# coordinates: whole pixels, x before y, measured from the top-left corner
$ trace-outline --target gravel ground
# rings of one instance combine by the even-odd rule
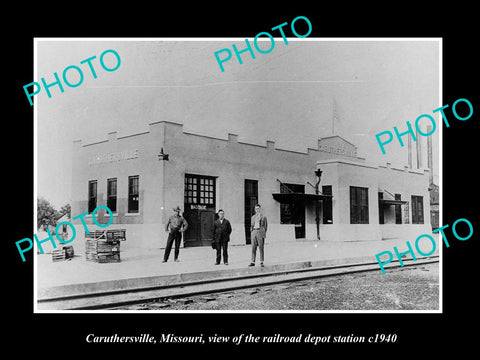
[[[439,310],[439,263],[432,263],[413,267],[394,269],[389,269],[384,276],[380,271],[353,274],[315,279],[289,283],[204,295],[195,296],[179,299],[167,299],[117,308],[125,310]]]

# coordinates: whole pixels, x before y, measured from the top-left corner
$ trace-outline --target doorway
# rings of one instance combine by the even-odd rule
[[[189,174],[185,174],[184,207],[184,216],[189,225],[184,234],[184,247],[206,246],[210,246],[212,242],[214,220],[215,216],[216,190],[216,178],[211,176]]]
[[[244,202],[244,214],[245,234],[246,244],[251,244],[251,234],[250,230],[251,224],[251,219],[254,214],[254,207],[258,202],[258,180],[251,180],[245,179]]]

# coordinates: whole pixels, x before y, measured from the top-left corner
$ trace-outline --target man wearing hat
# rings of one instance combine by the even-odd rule
[[[174,260],[175,262],[179,262],[178,257],[179,253],[182,234],[188,227],[188,224],[184,217],[180,215],[181,208],[178,206],[175,208],[173,208],[174,215],[169,218],[164,231],[169,232],[169,233],[165,250],[163,262],[167,262],[174,241],[175,241]]]

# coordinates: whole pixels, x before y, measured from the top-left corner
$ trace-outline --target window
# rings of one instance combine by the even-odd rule
[[[350,224],[368,224],[369,222],[368,195],[368,188],[359,187],[355,187],[351,186],[350,189]]]
[[[325,198],[323,201],[323,224],[332,224],[333,222],[333,205],[332,198]],[[332,186],[330,185],[325,185],[323,186],[322,187],[322,194],[325,195],[332,195]]]
[[[402,224],[402,214],[401,205],[395,205],[395,224]],[[401,194],[395,194],[395,200],[401,200]]]
[[[302,218],[305,211],[304,203],[300,201],[284,203],[280,203],[280,224],[297,224],[302,223]],[[292,193],[290,192],[299,193],[305,193],[305,189],[304,185],[292,184],[288,184],[280,183],[280,193]]]
[[[292,218],[293,204],[289,203],[281,203],[280,206],[280,224],[292,224]],[[294,190],[292,189],[290,192],[290,187],[285,186],[282,182],[280,185],[280,193],[289,193]]]
[[[107,179],[107,206],[112,212],[116,212],[117,196],[117,178]]]
[[[417,196],[413,195],[411,196],[412,202],[412,224],[424,224],[423,200],[423,196]]]
[[[128,213],[138,213],[139,211],[139,176],[129,176],[128,181]]]
[[[382,205],[381,199],[382,201],[383,199],[383,192],[378,192],[378,202],[379,220],[379,224],[384,224],[384,208]]]
[[[88,213],[92,213],[97,206],[97,180],[93,180],[88,182]]]
[[[205,205],[212,208],[215,204],[215,178],[205,176],[185,174],[184,197],[184,202],[187,204],[196,204]]]

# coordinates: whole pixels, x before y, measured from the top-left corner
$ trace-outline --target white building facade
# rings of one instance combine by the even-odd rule
[[[231,244],[250,244],[250,219],[255,204],[260,203],[269,223],[267,237],[267,242],[294,241],[301,239],[325,241],[362,241],[401,238],[409,239],[431,230],[428,186],[429,170],[394,168],[389,165],[375,165],[358,156],[356,146],[339,136],[332,136],[319,139],[317,149],[309,148],[302,152],[278,149],[273,141],[269,141],[263,146],[239,142],[236,134],[228,134],[228,138],[222,139],[184,132],[182,124],[163,121],[149,124],[149,131],[120,137],[115,132],[108,134],[108,139],[95,143],[84,144],[80,141],[74,141],[72,196],[72,214],[90,213],[84,217],[87,225],[97,229],[91,216],[94,208],[101,205],[109,206],[114,215],[110,227],[127,229],[126,247],[156,248],[165,246],[165,224],[174,207],[180,206],[190,226],[184,236],[184,246],[210,246],[212,226],[217,210],[223,209],[233,228]],[[96,212],[98,223],[107,223],[111,217],[102,210]],[[77,237],[85,233],[81,222],[76,220]],[[322,170],[318,186],[317,170]]]

